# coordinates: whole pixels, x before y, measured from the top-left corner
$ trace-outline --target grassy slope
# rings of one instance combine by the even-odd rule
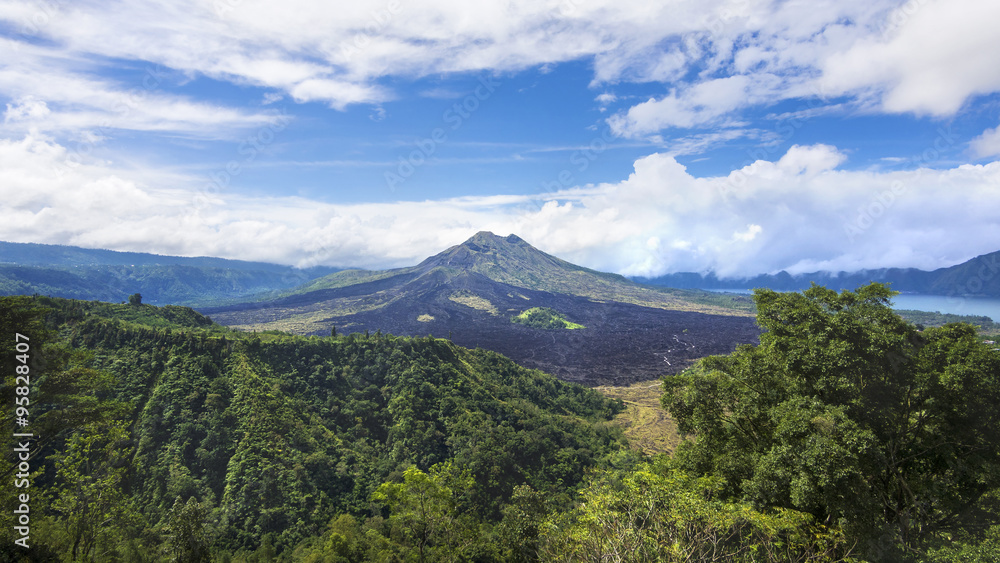
[[[660,398],[662,393],[661,381],[642,381],[626,387],[605,386],[595,388],[608,398],[620,399],[626,404],[626,410],[615,417],[613,423],[622,428],[631,446],[651,455],[659,453],[672,453],[682,439],[674,422],[660,404]]]
[[[356,269],[349,269],[333,273],[316,279],[280,294],[282,297],[287,296],[305,294],[314,291],[325,289],[333,289],[387,278],[399,274],[399,270],[376,271]]]

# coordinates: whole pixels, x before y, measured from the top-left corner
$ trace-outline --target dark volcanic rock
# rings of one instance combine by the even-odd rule
[[[760,332],[753,318],[666,310],[615,302],[599,303],[586,298],[530,290],[496,283],[477,273],[452,277],[449,284],[440,280],[422,279],[422,290],[406,296],[376,311],[326,319],[338,332],[377,331],[400,335],[448,337],[461,346],[486,348],[506,355],[522,365],[548,372],[562,379],[592,385],[620,385],[678,372],[696,359],[707,355],[731,353],[739,343],[756,344]],[[511,322],[510,318],[535,305],[549,307],[587,328],[572,330],[549,330],[533,328]],[[462,290],[487,300],[497,309],[495,313],[471,307],[449,299]],[[417,320],[424,315],[431,315],[433,320]]]

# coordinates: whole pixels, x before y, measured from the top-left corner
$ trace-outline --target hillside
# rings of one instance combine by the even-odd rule
[[[295,287],[336,270],[328,267],[301,269],[273,264],[204,257],[178,257],[52,245],[0,242],[0,295],[47,295],[75,299],[121,302],[134,293],[141,293],[146,303],[157,304],[208,305],[257,298]]]
[[[517,365],[502,356],[483,350],[468,350],[439,339],[355,334],[338,338],[237,334],[188,309],[10,297],[0,299],[0,334],[26,333],[38,359],[31,405],[31,428],[45,436],[32,468],[47,467],[34,481],[34,490],[62,491],[44,505],[39,498],[32,507],[32,524],[48,532],[34,541],[67,553],[78,530],[102,549],[137,550],[145,559],[170,542],[185,502],[192,505],[203,540],[227,551],[268,549],[288,552],[300,542],[323,532],[338,515],[371,516],[373,494],[383,483],[400,480],[407,468],[462,467],[469,478],[460,506],[485,522],[498,523],[517,486],[525,485],[568,502],[587,470],[626,445],[620,433],[605,422],[622,407],[593,391]],[[5,455],[3,472],[13,467]],[[71,471],[66,464],[86,463]],[[14,388],[5,385],[5,401]]]
[[[244,330],[279,329],[301,334],[328,335],[334,328],[338,333],[379,331],[400,335],[434,335],[467,347],[483,347],[505,355],[526,366],[540,369],[566,380],[598,384],[623,384],[679,371],[695,359],[708,354],[731,352],[737,344],[755,342],[759,332],[751,316],[751,296],[725,296],[708,293],[657,289],[641,286],[620,276],[588,270],[543,253],[516,236],[500,237],[483,232],[412,267],[380,272],[344,271],[316,280],[275,301],[199,309],[225,325]],[[577,330],[551,331],[513,323],[511,319],[535,307],[549,308],[568,321],[586,327]]]

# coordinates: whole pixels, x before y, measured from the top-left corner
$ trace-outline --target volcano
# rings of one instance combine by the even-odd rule
[[[502,237],[482,231],[461,244],[430,257],[413,267],[382,271],[344,270],[311,282],[281,299],[201,310],[216,321],[243,330],[279,329],[301,334],[329,335],[334,327],[339,334],[361,331],[449,338],[459,345],[494,350],[525,366],[545,371],[566,380],[593,385],[632,383],[678,372],[700,356],[731,353],[739,343],[756,343],[760,331],[742,301],[729,306],[719,300],[740,298],[641,286],[619,275],[590,270],[544,253],[516,235]],[[549,308],[584,329],[550,330],[514,323],[510,319],[533,307]]]

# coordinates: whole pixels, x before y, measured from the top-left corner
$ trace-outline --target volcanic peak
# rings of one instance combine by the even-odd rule
[[[549,261],[553,258],[536,249],[519,237],[513,234],[506,237],[501,237],[487,231],[481,231],[461,244],[452,247],[438,254],[425,259],[417,268],[424,271],[438,267],[472,270],[483,268],[492,268],[512,262],[521,262],[526,260],[530,263],[542,259]]]

